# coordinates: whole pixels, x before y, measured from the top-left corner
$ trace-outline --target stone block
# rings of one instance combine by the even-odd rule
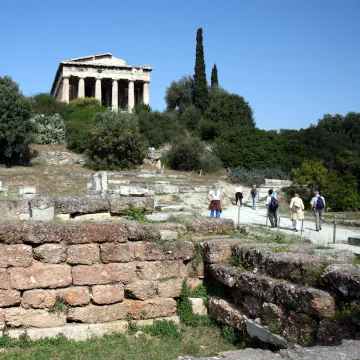
[[[97,285],[92,287],[92,291],[93,301],[96,304],[103,304],[107,305],[117,303],[123,301],[124,297],[124,289],[123,285]]]
[[[112,189],[109,190],[108,193],[115,194],[126,197],[148,197],[153,196],[155,195],[154,191],[144,188],[132,186],[119,186],[118,188]]]
[[[301,345],[306,347],[311,346],[315,344],[315,337],[317,330],[317,323],[310,317],[306,315],[297,313],[291,310],[288,314],[285,324],[284,332],[284,336],[291,342],[297,343]]]
[[[61,221],[61,222],[70,220],[70,214],[58,214],[55,216],[55,220],[57,220]]]
[[[156,210],[158,210],[168,212],[178,212],[183,211],[185,207],[181,204],[177,205],[158,205],[160,204],[156,205]]]
[[[207,241],[202,244],[203,252],[203,256],[205,263],[211,264],[216,263],[222,263],[227,262],[232,253],[232,246],[237,242],[233,239],[223,239],[221,240],[213,240]]]
[[[102,221],[111,219],[111,216],[109,212],[105,212],[105,213],[84,214],[80,215],[76,215],[73,219],[76,221]]]
[[[168,298],[176,298],[180,297],[182,288],[182,285],[183,279],[170,279],[168,280],[164,279],[167,281],[160,281],[157,288],[157,292],[159,297]]]
[[[144,280],[158,280],[165,279],[170,277],[185,278],[187,275],[187,268],[181,260],[175,260],[171,261],[162,261],[140,262],[136,263],[136,272],[139,279]]]
[[[4,268],[9,266],[18,267],[26,267],[30,266],[33,260],[32,253],[32,247],[24,244],[17,245],[0,245],[0,267]]]
[[[55,199],[55,208],[56,214],[82,214],[103,213],[109,211],[109,204],[106,198],[101,196],[56,196]]]
[[[7,269],[1,269],[0,267],[0,289],[9,289],[10,287],[10,282],[9,273]]]
[[[355,256],[353,252],[349,250],[341,249],[314,249],[315,254],[320,257],[323,258],[330,263],[331,262],[335,262],[351,264],[353,263]]]
[[[186,222],[187,231],[199,234],[222,234],[234,231],[235,227],[233,220],[227,219],[205,218],[201,218],[199,219],[192,219]]]
[[[180,234],[184,234],[187,232],[186,225],[181,223],[156,223],[155,226],[162,230],[168,230],[176,232]]]
[[[105,171],[101,171],[92,175],[91,180],[91,189],[92,193],[101,194],[106,194],[106,193],[108,189],[108,180],[107,172]]]
[[[276,303],[282,304],[296,311],[319,318],[332,318],[335,314],[335,303],[333,297],[329,294],[321,290],[299,286],[292,284],[284,283],[275,285],[275,291]]]
[[[345,324],[325,319],[320,322],[318,330],[316,336],[316,344],[323,346],[333,346],[340,345],[344,339],[351,339],[354,337],[353,328],[351,324]]]
[[[119,197],[112,196],[108,197],[110,209],[111,214],[123,214],[126,209],[133,208],[137,208],[141,209],[146,212],[152,212],[154,208],[154,199],[150,197]]]
[[[70,245],[67,250],[68,257],[67,258],[67,263],[74,265],[82,264],[83,265],[91,265],[99,262],[100,256],[99,245],[95,244],[82,244],[78,245]]]
[[[237,282],[237,281],[243,270],[239,268],[230,265],[224,264],[213,264],[209,266],[209,267],[211,275],[217,280],[223,284],[229,287],[234,287]]]
[[[144,300],[156,297],[157,293],[156,290],[158,286],[158,281],[146,280],[135,280],[125,286],[125,293],[126,297],[135,299]]]
[[[4,307],[15,306],[20,304],[20,292],[15,290],[11,290],[9,289],[7,290],[0,290],[0,307]]]
[[[155,222],[166,221],[172,217],[178,218],[181,217],[181,218],[185,217],[189,217],[193,215],[191,212],[186,212],[183,211],[179,212],[166,212],[168,213],[163,212],[155,213],[147,215],[145,215],[146,220],[151,222]]]
[[[250,295],[246,295],[244,296],[243,305],[243,309],[245,313],[251,317],[256,318],[261,318],[263,315],[263,302],[261,299],[254,297]]]
[[[44,264],[40,263],[34,263],[31,267],[25,268],[22,267],[9,269],[10,275],[10,280],[11,288],[19,290],[25,290],[39,288],[59,288],[69,286],[72,281],[71,267],[67,265]]]
[[[240,307],[231,303],[226,300],[216,298],[212,298],[209,303],[209,315],[218,322],[224,325],[232,327],[239,330],[244,328],[247,317],[242,311]]]
[[[202,298],[189,298],[189,301],[191,305],[193,313],[196,314],[204,316],[208,315],[207,314],[207,309],[204,303],[204,299]]]
[[[50,221],[54,220],[55,214],[55,202],[54,198],[44,197],[38,197],[40,198],[35,198],[30,200],[29,205],[30,203],[30,214],[31,220]]]
[[[2,218],[10,220],[13,219],[19,219],[20,215],[27,216],[29,217],[30,213],[29,208],[29,201],[27,200],[21,200],[13,201],[5,200],[1,200],[0,203],[0,213]]]
[[[67,256],[66,252],[66,248],[64,245],[58,244],[44,244],[34,248],[34,257],[35,259],[45,263],[51,263],[56,264],[61,263],[66,261]]]
[[[64,326],[66,323],[66,315],[63,313],[50,313],[46,310],[30,309],[24,309],[20,307],[15,308],[5,308],[5,322],[7,326],[28,328],[31,327],[40,328],[51,327]]]
[[[160,298],[153,299],[148,299],[143,301],[139,301],[125,300],[124,303],[126,303],[128,307],[128,310],[132,319],[146,319],[172,316],[176,314],[176,302],[174,299]]]
[[[113,243],[105,243],[100,245],[101,253],[101,260],[103,263],[120,262],[132,262],[135,258],[135,245],[131,243],[127,244]]]
[[[24,187],[19,187],[19,194],[20,196],[25,198],[25,195],[36,195],[36,186],[22,186]],[[27,197],[30,198],[32,197]]]
[[[165,230],[160,230],[160,234],[161,240],[165,242],[169,242],[178,240],[179,236],[178,232],[177,231]]]
[[[272,322],[275,321],[281,323],[285,320],[286,314],[283,307],[280,304],[280,306],[273,303],[263,303],[263,318],[266,323]]]
[[[179,186],[176,185],[164,184],[156,182],[154,186],[154,190],[156,194],[178,194],[179,192]]]
[[[135,263],[112,263],[110,264],[97,264],[89,266],[83,265],[79,265],[72,268],[73,284],[76,285],[96,285],[107,284],[116,282],[120,282],[126,284],[132,282],[136,277],[136,268]]]

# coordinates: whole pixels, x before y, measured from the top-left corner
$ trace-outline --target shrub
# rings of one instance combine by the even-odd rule
[[[165,339],[174,340],[180,340],[182,336],[182,335],[179,331],[178,326],[173,321],[161,320],[155,320],[153,324],[154,325],[148,325],[143,327],[142,330],[146,333],[152,336],[157,336]]]
[[[265,178],[278,179],[285,180],[289,178],[288,175],[279,168],[275,168],[255,169],[250,170],[243,168],[230,168],[230,177],[233,183],[243,183],[249,185],[257,184],[261,184],[265,183]]]
[[[89,142],[88,149],[86,153],[88,158],[87,165],[96,170],[115,170],[129,168],[142,164],[143,160],[146,155],[146,143],[139,132],[136,120],[133,114],[125,113],[119,113],[108,112],[96,114],[94,118],[93,123],[89,131]]]
[[[32,112],[34,115],[39,114],[43,114],[46,116],[58,114],[63,114],[61,113],[68,111],[69,105],[63,102],[58,101],[55,97],[49,94],[45,93],[40,93],[30,98],[32,106]]]
[[[64,143],[66,139],[65,134],[66,131],[64,122],[62,118],[59,114],[51,115],[47,116],[43,114],[38,114],[29,120],[33,123],[35,128],[34,139],[34,143],[39,144],[53,144]]]

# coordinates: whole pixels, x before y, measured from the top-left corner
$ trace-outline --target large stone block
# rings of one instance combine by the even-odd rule
[[[99,262],[100,256],[99,245],[95,244],[82,244],[78,245],[72,245],[68,247],[67,252],[68,256],[67,259],[67,263],[72,264],[76,264],[91,265]]]
[[[5,309],[5,321],[6,325],[14,327],[22,327],[27,328],[31,327],[40,328],[51,327],[64,326],[66,323],[66,315],[62,313],[50,313],[46,310],[24,309],[20,307],[15,308],[9,308]]]
[[[128,300],[124,301],[127,305],[129,310],[128,310],[132,319],[148,319],[153,318],[173,316],[176,312],[176,302],[174,299],[158,298],[150,299],[142,301],[134,301]]]
[[[125,286],[125,291],[126,297],[132,298],[134,299],[145,300],[151,298],[156,297],[157,293],[156,290],[158,285],[158,281],[146,280],[137,280],[130,283]]]
[[[8,289],[10,286],[10,282],[9,273],[7,269],[1,269],[0,267],[0,289]]]
[[[107,199],[109,200],[110,210],[111,214],[123,214],[127,209],[132,208],[138,208],[143,210],[146,212],[152,212],[154,208],[154,199],[149,197],[119,197],[111,196]]]
[[[19,292],[15,290],[12,290],[8,289],[10,290],[0,290],[0,307],[4,307],[15,306],[20,304],[20,292]]]
[[[20,244],[18,245],[0,245],[0,267],[7,267],[11,266],[16,267],[16,266],[21,267],[26,267],[30,266],[33,260],[32,253],[32,247],[27,245]]]
[[[232,253],[232,248],[236,242],[234,239],[222,239],[220,240],[213,240],[207,241],[202,244],[204,261],[209,264],[227,262]]]
[[[291,342],[297,343],[303,346],[311,346],[315,344],[315,337],[317,329],[317,323],[310,317],[306,315],[297,313],[293,311],[290,311],[287,317],[284,330],[284,336]]]
[[[135,263],[112,263],[110,264],[97,264],[89,266],[83,265],[79,265],[72,268],[73,284],[76,285],[96,285],[107,284],[116,282],[120,282],[126,284],[132,282],[136,277],[136,267]]]
[[[155,227],[151,225],[147,224],[140,224],[139,222],[135,221],[124,221],[124,225],[125,224],[128,231],[128,240],[131,241],[139,241],[158,242],[160,239],[160,231]]]
[[[263,318],[264,320],[267,324],[274,321],[281,323],[285,320],[286,314],[286,313],[284,309],[281,305],[279,306],[273,303],[263,303]]]
[[[171,279],[164,281],[160,281],[157,288],[157,292],[160,297],[165,298],[175,298],[180,297],[182,288],[182,285],[183,279]]]
[[[158,280],[165,279],[171,277],[183,278],[187,276],[187,268],[181,260],[175,260],[171,261],[163,261],[141,262],[136,263],[136,272],[139,279],[144,280]]]
[[[237,282],[237,281],[243,270],[239,268],[230,265],[224,264],[213,264],[209,266],[209,267],[211,275],[217,280],[223,284],[229,287],[234,287]]]
[[[46,197],[38,197],[40,198],[35,198],[30,200],[29,205],[30,203],[30,212],[31,220],[50,221],[54,220],[55,214],[55,202],[54,198]]]
[[[231,303],[226,300],[216,298],[212,298],[209,303],[209,315],[213,318],[218,322],[222,323],[224,325],[232,327],[236,329],[240,329],[244,328],[247,317],[242,311],[240,307]]]
[[[55,198],[55,208],[56,214],[85,214],[105,212],[109,211],[109,204],[106,198],[102,196],[59,196]]]
[[[42,262],[49,263],[57,264],[60,263],[65,262],[67,257],[65,245],[57,244],[44,244],[34,248],[34,258]]]
[[[10,284],[13,289],[21,290],[25,290],[39,288],[59,288],[68,286],[72,283],[71,267],[67,265],[44,264],[36,263],[29,268],[12,268],[9,270],[10,274]]]
[[[105,305],[117,303],[123,301],[124,297],[124,289],[123,285],[97,285],[92,287],[92,291],[93,301],[96,304],[107,304]]]
[[[192,232],[199,234],[222,234],[234,231],[235,227],[233,220],[227,219],[203,218],[201,219],[189,219],[186,223],[187,231]]]
[[[5,200],[1,200],[0,203],[0,213],[2,218],[9,220],[18,220],[21,216],[25,216],[25,214],[28,218],[30,216],[29,205],[29,200],[21,200],[13,201]]]
[[[135,249],[134,244],[130,243],[125,244],[113,243],[105,243],[100,245],[101,253],[101,260],[103,263],[118,262],[132,262],[135,258]]]
[[[340,345],[344,339],[352,339],[354,336],[354,327],[350,324],[339,323],[339,322],[326,319],[320,322],[317,334],[316,335],[316,344],[323,346],[331,346]]]
[[[328,293],[318,289],[301,287],[293,284],[284,283],[275,285],[275,292],[276,302],[294,310],[309,315],[320,318],[332,318],[335,314],[335,303],[333,298]]]

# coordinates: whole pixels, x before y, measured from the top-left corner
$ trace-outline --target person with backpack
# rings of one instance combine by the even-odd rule
[[[326,203],[325,202],[325,198],[319,194],[319,191],[314,191],[314,195],[315,195],[312,199],[310,203],[313,211],[314,211],[316,230],[316,231],[320,231],[322,226],[323,216]]]
[[[259,193],[256,187],[256,185],[253,185],[253,186],[250,192],[248,200],[249,198],[250,200],[250,195],[252,198],[253,205],[252,207],[255,211],[256,209],[256,203],[259,198]]]
[[[291,199],[290,206],[290,215],[292,222],[294,232],[298,232],[300,227],[300,221],[298,220],[303,220],[304,218],[304,206],[303,202],[298,193],[296,193],[294,197]]]
[[[273,190],[270,189],[268,192],[268,196],[266,200],[266,205],[268,209],[268,213],[267,214],[271,224],[272,229],[273,228],[277,227],[277,210],[279,203],[278,199],[274,196],[273,195]]]

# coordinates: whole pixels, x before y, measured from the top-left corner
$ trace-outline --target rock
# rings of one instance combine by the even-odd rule
[[[130,186],[122,186],[108,190],[108,194],[114,194],[126,197],[150,197],[155,195],[154,191],[145,188]]]
[[[245,325],[245,321],[247,318],[241,310],[241,308],[225,300],[216,298],[212,298],[209,303],[209,315],[213,318],[218,322],[222,323],[224,325],[232,327],[236,329],[242,329]]]
[[[62,313],[50,313],[45,310],[24,309],[20,307],[15,308],[9,308],[5,309],[5,319],[6,325],[14,327],[22,327],[27,328],[31,327],[40,328],[49,327],[64,326],[66,323],[66,314]]]
[[[280,323],[278,324],[282,324],[286,316],[286,314],[282,306],[279,306],[273,303],[263,303],[263,318],[267,324],[274,321]]]
[[[211,264],[216,263],[220,263],[227,262],[230,257],[232,253],[232,247],[236,242],[232,239],[223,239],[219,240],[213,240],[207,241],[202,244],[203,252],[203,256],[205,263]]]
[[[164,261],[138,262],[136,265],[136,272],[139,279],[144,280],[160,280],[165,279],[170,277],[183,278],[187,277],[187,269],[182,260],[173,260],[171,261]]]
[[[167,230],[176,232],[180,234],[184,234],[187,232],[186,225],[181,223],[156,223],[155,226],[160,229],[162,229],[159,231]]]
[[[160,230],[160,235],[161,241],[167,241],[169,242],[178,240],[179,236],[179,235],[177,231],[165,230]]]
[[[183,211],[184,209],[184,205],[156,205],[156,210],[158,210],[166,212],[176,212]]]
[[[101,171],[92,175],[90,192],[95,195],[96,194],[106,194],[108,189],[107,176],[107,172],[105,171]]]
[[[24,199],[31,199],[36,196],[36,186],[22,186],[24,187],[19,187],[19,195]]]
[[[244,298],[243,305],[243,309],[246,314],[252,317],[257,318],[262,318],[263,316],[263,301],[260,299],[249,295],[245,295]]]
[[[314,249],[315,254],[329,262],[338,262],[352,264],[354,260],[355,256],[353,252],[349,250],[337,249]]]
[[[72,267],[73,285],[94,285],[107,284],[117,282],[121,282],[125,284],[130,283],[136,276],[136,270],[135,263],[113,263],[109,264],[97,264],[89,266],[84,265],[80,265]]]
[[[297,313],[293,311],[290,311],[285,322],[284,335],[290,342],[295,342],[303,346],[313,346],[315,343],[315,337],[317,330],[317,322],[310,317],[306,315]]]
[[[229,287],[233,287],[236,283],[240,275],[241,275],[242,269],[229,265],[225,264],[212,264],[209,268],[212,276],[223,284]]]
[[[93,300],[95,304],[104,304],[108,305],[109,304],[113,304],[124,300],[124,289],[123,285],[97,285],[92,287],[92,290]]]
[[[30,200],[29,205],[30,203],[30,214],[31,220],[51,221],[54,219],[55,213],[55,202],[54,198],[46,197],[38,197],[40,198],[35,198]]]
[[[44,264],[40,263],[34,263],[31,267],[25,268],[21,267],[17,268],[12,268],[9,270],[10,274],[10,284],[13,289],[21,290],[25,290],[39,288],[57,288],[69,286],[72,281],[71,267],[67,265]]]
[[[59,214],[55,216],[55,220],[57,220],[61,221],[61,222],[70,220],[70,214]]]
[[[51,263],[56,264],[61,263],[66,261],[67,256],[66,252],[66,248],[64,245],[56,244],[43,244],[33,249],[34,253],[34,257],[35,259],[45,263]]]
[[[162,212],[150,214],[145,216],[147,221],[153,222],[166,221],[171,218],[174,217],[176,218],[181,217],[191,216],[193,214],[190,212],[185,212],[181,211],[183,212],[166,212],[168,213]]]
[[[80,264],[87,265],[91,265],[99,262],[100,254],[99,245],[95,244],[81,244],[79,245],[72,245],[68,246],[67,251],[68,256],[67,261],[68,264],[76,265]]]
[[[176,298],[180,297],[182,288],[182,285],[183,279],[170,279],[168,280],[164,279],[167,281],[160,281],[157,287],[157,292],[159,297],[166,298]]]
[[[192,307],[192,310],[194,314],[196,314],[206,316],[207,314],[207,309],[204,303],[204,302],[203,298],[189,298],[189,301]]]
[[[122,214],[130,208],[134,208],[141,209],[146,212],[152,212],[154,208],[154,199],[149,197],[119,197],[112,196],[108,197],[110,209],[111,214]]]
[[[200,219],[190,220],[186,221],[187,231],[199,234],[210,234],[214,233],[218,234],[222,234],[234,231],[235,227],[233,220],[227,219],[205,218]]]
[[[360,268],[353,265],[347,264],[335,264],[333,265],[329,265],[325,270],[322,279],[325,284],[333,287],[343,294],[343,295],[355,298],[360,299]]]
[[[32,255],[32,247],[30,246],[21,244],[17,245],[0,245],[0,267],[7,267],[11,266],[16,267],[26,267],[30,266],[33,260]]]
[[[50,151],[36,150],[36,156],[32,157],[30,161],[31,164],[40,163],[44,163],[48,165],[52,165],[56,166],[63,165],[78,165],[76,164],[83,165],[85,162],[85,158],[83,155],[65,151]]]
[[[20,304],[20,292],[19,292],[15,290],[12,290],[8,289],[10,290],[0,290],[0,307],[4,307],[15,306]]]
[[[158,281],[146,280],[135,280],[125,286],[125,291],[126,297],[135,299],[144,300],[156,297],[156,290],[158,285]]]
[[[102,221],[111,219],[111,217],[110,213],[106,212],[104,213],[86,214],[82,215],[78,215],[74,217],[74,220],[79,221]]]
[[[318,345],[327,346],[341,345],[342,341],[345,339],[350,339],[354,336],[352,327],[351,325],[343,324],[337,322],[326,319],[320,322],[318,331],[316,337],[316,342]]]
[[[157,182],[156,182],[153,188],[156,194],[178,194],[179,192],[179,186],[175,185],[168,184],[164,184]]]
[[[142,301],[135,301],[127,300],[123,302],[127,302],[131,318],[136,320],[139,319],[146,319],[164,317],[173,316],[176,312],[176,302],[174,299],[158,298],[153,299],[149,299]]]
[[[14,201],[4,200],[0,200],[0,213],[2,218],[10,220],[12,219],[16,219],[16,220],[20,219],[20,216],[23,217],[25,216],[29,218],[30,215],[29,202],[28,200],[20,200]]]
[[[1,269],[0,267],[0,289],[9,289],[10,287],[10,282],[9,273],[7,269]]]
[[[246,328],[248,335],[252,338],[257,339],[262,342],[270,344],[280,348],[287,348],[288,344],[286,340],[280,336],[275,334],[273,334],[267,329],[258,324],[256,324],[253,320],[247,319],[246,322]]]
[[[101,260],[103,263],[118,262],[132,262],[135,258],[135,248],[134,244],[129,244],[109,243],[105,243],[100,245],[101,253]]]
[[[109,211],[109,204],[106,198],[99,196],[56,196],[55,199],[55,206],[56,214],[82,214],[101,213]]]

